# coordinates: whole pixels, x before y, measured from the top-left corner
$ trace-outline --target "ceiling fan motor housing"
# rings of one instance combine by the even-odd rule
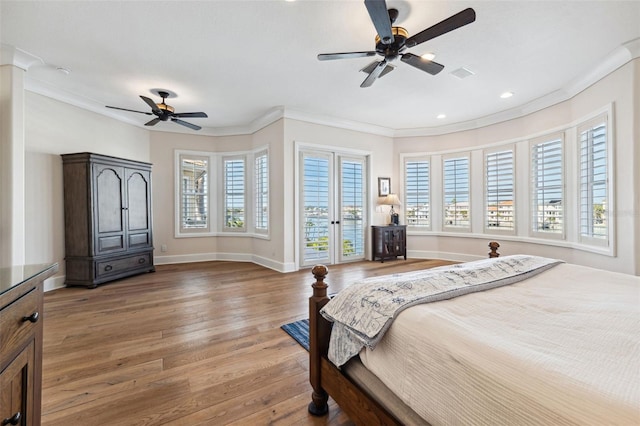
[[[394,42],[390,44],[384,44],[378,34],[375,38],[376,51],[379,55],[383,56],[389,61],[396,59],[401,51],[405,49],[405,43],[408,36],[408,32],[405,28],[401,27],[392,27],[392,33],[394,37]]]

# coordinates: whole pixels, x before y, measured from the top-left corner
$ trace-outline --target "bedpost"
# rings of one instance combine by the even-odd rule
[[[500,256],[500,255],[501,254],[497,253],[497,249],[501,246],[500,245],[499,243],[495,241],[491,241],[489,244],[489,247],[491,251],[488,254],[490,259],[491,258],[496,258]]]
[[[317,281],[312,284],[313,294],[309,300],[309,354],[310,358],[309,369],[309,379],[313,388],[312,397],[312,401],[308,407],[308,411],[312,414],[318,416],[325,415],[328,411],[328,404],[327,406],[328,395],[321,385],[321,360],[322,356],[327,354],[331,325],[320,313],[321,308],[329,301],[327,294],[327,284],[323,282],[328,272],[328,268],[323,265],[317,265],[313,267],[312,272]]]

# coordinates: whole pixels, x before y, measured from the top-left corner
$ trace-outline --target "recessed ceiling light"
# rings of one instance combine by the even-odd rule
[[[446,114],[439,114],[437,117],[437,119],[442,119],[446,118]]]
[[[431,52],[428,52],[420,56],[424,59],[430,61],[434,60],[436,55],[435,54]]]
[[[511,97],[515,94],[512,92],[510,92],[508,91],[503,93],[499,96],[503,99],[506,99]]]

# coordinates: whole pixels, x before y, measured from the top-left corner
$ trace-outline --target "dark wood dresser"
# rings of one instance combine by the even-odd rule
[[[62,154],[63,164],[64,192],[66,285],[94,288],[99,284],[131,275],[155,270],[153,260],[151,182],[151,164],[91,153]]]
[[[380,259],[383,263],[385,259],[394,259],[402,255],[406,261],[406,225],[397,225],[375,226],[372,226],[372,260]]]
[[[30,425],[37,426],[41,424],[42,366],[43,326],[42,320],[43,308],[43,281],[58,271],[58,264],[29,265],[0,268],[0,425]]]

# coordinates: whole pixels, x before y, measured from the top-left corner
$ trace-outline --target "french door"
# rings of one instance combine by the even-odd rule
[[[301,186],[299,232],[301,267],[322,263],[331,264],[365,259],[365,233],[367,221],[366,198],[367,169],[365,156],[358,156],[325,151],[301,151],[299,165]]]

